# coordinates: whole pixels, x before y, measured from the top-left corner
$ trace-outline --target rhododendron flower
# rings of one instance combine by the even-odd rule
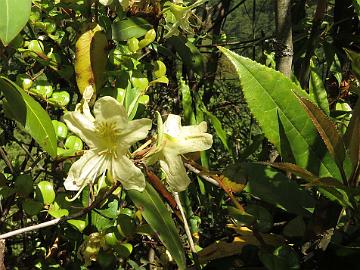
[[[165,174],[168,183],[172,190],[172,191],[179,192],[185,190],[189,184],[190,180],[186,172],[181,155],[192,152],[207,150],[212,146],[212,135],[207,133],[207,125],[205,121],[197,125],[187,126],[181,126],[181,118],[177,115],[170,114],[167,119],[162,125],[161,117],[158,117],[158,140],[157,147],[154,151],[149,153],[148,158],[148,163],[153,163],[159,159],[161,168]]]
[[[150,119],[142,119],[129,121],[126,110],[115,98],[105,96],[96,101],[93,109],[94,117],[90,112],[86,101],[83,107],[83,111],[78,110],[66,113],[64,119],[69,129],[81,138],[89,147],[81,158],[72,164],[67,178],[64,185],[67,190],[78,190],[90,183],[94,183],[98,176],[105,175],[106,171],[109,171],[113,179],[121,182],[125,189],[133,189],[141,191],[145,188],[145,179],[143,174],[139,168],[135,166],[131,160],[127,157],[128,150],[132,144],[146,137],[151,127],[152,123]]]

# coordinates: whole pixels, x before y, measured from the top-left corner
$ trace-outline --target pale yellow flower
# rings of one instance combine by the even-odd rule
[[[186,172],[181,155],[192,152],[203,151],[212,147],[212,135],[207,133],[207,125],[205,121],[197,125],[187,126],[181,126],[181,118],[177,115],[170,114],[162,126],[161,116],[158,119],[158,124],[160,127],[158,130],[158,141],[156,149],[148,155],[148,163],[152,164],[158,160],[160,161],[160,166],[166,177],[167,182],[172,190],[172,191],[179,192],[184,190],[188,187],[190,180]]]
[[[106,171],[109,171],[113,179],[121,182],[125,189],[133,189],[141,191],[145,188],[145,179],[142,172],[127,156],[129,147],[136,142],[146,137],[151,127],[152,123],[150,119],[142,119],[129,121],[125,108],[115,99],[111,97],[103,97],[96,101],[93,110],[94,116],[90,113],[87,102],[85,102],[82,113],[78,110],[73,112],[66,113],[64,119],[70,130],[76,134],[88,145],[90,149],[85,151],[84,155],[71,166],[69,173],[64,185],[67,190],[78,190],[90,183],[94,183],[98,176],[105,175]]]

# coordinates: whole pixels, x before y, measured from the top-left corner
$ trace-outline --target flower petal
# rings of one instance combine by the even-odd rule
[[[115,99],[109,96],[106,96],[99,99],[95,102],[94,109],[93,109],[95,117],[97,121],[109,120],[111,118],[115,117],[119,117],[120,125],[124,125],[127,123],[128,119],[126,111],[124,107]]]
[[[64,115],[64,120],[70,130],[80,137],[90,148],[94,147],[95,143],[98,139],[97,135],[96,137],[95,127],[94,123],[87,117],[83,114],[77,111],[73,111],[75,112],[69,112]]]
[[[141,170],[133,164],[133,162],[125,156],[121,155],[116,158],[113,158],[110,167],[111,174],[114,179],[121,182],[124,188],[128,190],[132,189],[140,191],[140,192],[144,190],[145,186],[145,178]]]
[[[152,125],[152,121],[150,119],[144,118],[142,119],[135,120],[128,122],[128,123],[125,130],[121,132],[121,144],[127,147],[127,149],[136,142],[145,138],[150,130]]]
[[[165,160],[160,160],[160,164],[161,168],[165,174],[167,179],[167,181],[172,190],[176,192],[180,192],[185,190],[191,182],[186,172],[181,156],[167,153],[165,153]]]
[[[192,152],[203,151],[208,149],[211,148],[213,142],[212,137],[212,135],[207,133],[202,133],[200,134],[196,134],[184,138],[180,138],[176,140],[168,140],[165,147],[164,151],[176,152],[178,154],[183,154]]]
[[[195,134],[203,133],[207,132],[207,123],[204,121],[203,120],[200,124],[196,125],[187,126],[183,126],[181,129],[181,135],[184,136],[189,136]]]
[[[180,135],[181,131],[181,118],[179,115],[169,114],[166,121],[164,123],[164,133],[165,133],[175,138]]]
[[[68,176],[65,181],[64,184],[66,190],[74,190],[72,191],[78,190],[83,186],[85,182],[94,182],[97,176],[106,170],[107,166],[107,163],[105,159],[105,156],[99,155],[94,151],[88,149],[80,159],[73,163],[69,171]]]

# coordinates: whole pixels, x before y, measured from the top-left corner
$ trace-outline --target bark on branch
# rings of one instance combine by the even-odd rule
[[[291,11],[291,0],[276,0],[276,34],[277,38],[276,51],[276,57],[277,69],[285,75],[285,76],[290,77],[291,73],[293,54],[292,28]]]

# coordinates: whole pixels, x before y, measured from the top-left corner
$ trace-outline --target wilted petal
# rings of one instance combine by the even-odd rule
[[[93,109],[96,121],[105,121],[115,117],[119,122],[118,124],[122,126],[126,124],[128,120],[127,114],[124,107],[115,99],[111,97],[107,96],[106,96],[97,100],[94,105],[94,109]]]
[[[165,153],[165,160],[160,160],[160,164],[161,168],[165,174],[169,185],[173,191],[178,192],[184,191],[188,186],[190,182],[190,180],[186,172],[181,156]]]
[[[64,183],[65,189],[74,191],[78,190],[83,186],[85,182],[89,183],[95,181],[96,177],[101,173],[105,171],[107,166],[105,156],[98,155],[97,153],[89,149],[80,159],[73,163],[70,169],[67,177]]]
[[[126,129],[122,132],[121,136],[123,136],[121,139],[120,143],[124,145],[128,148],[133,144],[138,141],[144,139],[147,135],[152,125],[152,121],[149,119],[144,118],[142,119],[134,120],[129,122],[126,127]]]
[[[110,171],[114,180],[120,181],[124,188],[128,190],[132,189],[140,191],[140,192],[144,190],[145,186],[145,178],[141,170],[133,164],[133,162],[125,156],[123,155],[112,159]]]
[[[94,123],[87,117],[83,114],[77,111],[73,111],[75,112],[69,112],[64,115],[64,120],[70,130],[80,137],[90,148],[95,146],[95,142],[99,140],[98,136],[96,136],[95,127]]]

